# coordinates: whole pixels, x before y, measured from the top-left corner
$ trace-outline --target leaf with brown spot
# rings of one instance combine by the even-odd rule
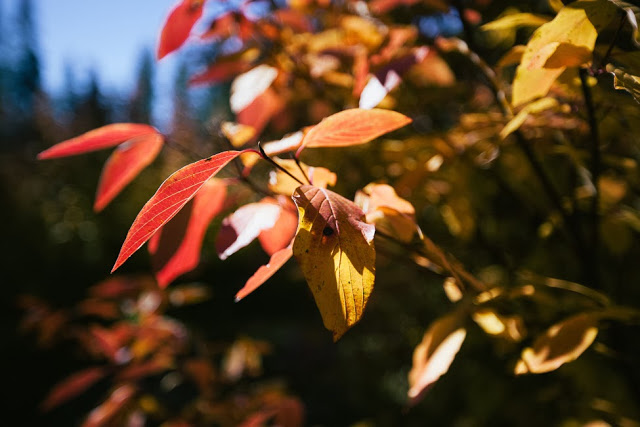
[[[325,327],[333,332],[334,341],[338,339],[351,327],[360,320],[374,286],[375,268],[374,227],[364,222],[364,213],[355,203],[331,191],[313,186],[305,185],[298,188],[292,196],[298,208],[299,216],[298,230],[293,245],[293,253],[300,266],[322,316]]]

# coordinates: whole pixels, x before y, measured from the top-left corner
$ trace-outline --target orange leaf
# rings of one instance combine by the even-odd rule
[[[92,130],[74,138],[61,142],[38,154],[37,158],[41,160],[60,157],[71,156],[112,147],[130,139],[145,135],[157,133],[157,130],[151,126],[143,124],[125,123],[117,123],[108,125]]]
[[[281,214],[282,208],[274,199],[266,198],[259,202],[247,204],[241,207],[223,220],[222,225],[217,237],[216,245],[216,249],[221,260],[225,259],[240,249],[246,246],[254,240],[263,231],[273,227]]]
[[[111,202],[111,200],[147,166],[154,160],[161,150],[163,143],[163,135],[155,133],[134,138],[124,143],[119,145],[106,162],[101,175],[94,205],[94,211],[98,212]]]
[[[65,379],[54,386],[45,399],[41,406],[45,412],[65,402],[82,393],[88,389],[93,385],[106,376],[107,372],[105,368],[101,367],[91,367],[75,373]]]
[[[153,236],[160,236],[156,248],[148,248],[153,256],[153,266],[158,285],[163,288],[167,286],[179,276],[194,269],[199,263],[202,244],[208,226],[215,216],[224,209],[227,192],[226,184],[221,180],[211,179],[205,183],[192,200],[168,223]]]
[[[184,0],[177,4],[170,13],[162,29],[156,58],[161,59],[165,56],[181,47],[188,38],[192,28],[202,15],[204,0]]]
[[[273,89],[269,88],[257,97],[245,108],[237,114],[237,122],[241,124],[250,126],[254,128],[256,132],[256,135],[260,135],[268,123],[276,113],[282,109],[283,105],[282,101]]]
[[[159,188],[149,201],[144,206],[134,221],[127,235],[112,271],[114,271],[146,242],[156,231],[177,214],[180,210],[198,191],[208,179],[212,177],[231,161],[244,152],[238,151],[226,151],[188,165],[182,168],[170,176]]]
[[[270,259],[269,263],[260,267],[253,276],[251,276],[244,286],[235,296],[235,301],[238,302],[256,289],[272,276],[290,259],[293,254],[291,244],[285,248],[273,254]]]
[[[99,427],[107,425],[111,425],[109,423],[124,407],[134,396],[137,390],[131,385],[127,384],[121,386],[114,390],[108,398],[100,405],[92,410],[82,426],[83,427]]]
[[[281,213],[273,227],[262,231],[258,237],[260,243],[265,252],[270,256],[289,245],[295,234],[297,229],[298,219],[295,207],[290,199],[284,199],[283,203],[281,199]]]
[[[411,119],[400,113],[389,110],[375,109],[367,110],[355,108],[342,111],[327,117],[314,127],[306,134],[298,151],[298,155],[304,147],[337,147],[364,144],[386,133],[393,131],[410,123]]]
[[[413,365],[409,375],[409,382],[410,388],[408,395],[414,403],[426,390],[432,384],[448,371],[466,336],[466,332],[457,314],[450,314],[436,320],[429,328],[425,334],[422,341],[416,348],[413,355]]]

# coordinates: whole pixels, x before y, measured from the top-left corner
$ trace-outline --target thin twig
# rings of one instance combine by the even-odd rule
[[[291,173],[266,154],[263,148],[260,143],[259,141],[258,143],[258,147],[261,154],[263,158],[273,165],[275,167],[293,179],[301,185],[306,185]]]

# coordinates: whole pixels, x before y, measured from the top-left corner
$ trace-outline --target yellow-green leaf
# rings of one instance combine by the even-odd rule
[[[509,135],[517,130],[525,121],[530,114],[535,114],[554,107],[558,105],[557,99],[552,98],[542,98],[531,103],[526,106],[515,116],[507,123],[500,133],[500,137],[504,139]]]
[[[482,26],[481,29],[487,31],[498,31],[512,29],[522,27],[538,27],[548,22],[548,18],[542,16],[529,13],[515,13],[503,16]]]
[[[332,331],[334,340],[338,339],[352,326],[360,320],[374,285],[375,269],[374,226],[364,222],[364,213],[355,203],[329,190],[307,185],[297,188],[292,197],[298,208],[299,214],[299,223],[293,246],[293,253],[313,294],[326,328]]]
[[[517,106],[547,94],[553,83],[566,68],[581,65],[590,59],[598,34],[616,15],[616,7],[612,4],[605,0],[581,0],[572,3],[562,8],[554,19],[538,28],[528,43],[520,64],[517,69],[513,85],[512,104]],[[554,53],[560,48],[558,55]]]

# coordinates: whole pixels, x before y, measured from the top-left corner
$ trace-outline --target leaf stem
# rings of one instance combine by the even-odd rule
[[[594,103],[592,93],[588,83],[588,72],[586,68],[580,68],[579,73],[583,95],[586,106],[591,136],[591,177],[594,188],[594,194],[592,199],[590,216],[591,222],[591,256],[593,273],[592,280],[594,286],[598,287],[599,281],[597,265],[599,244],[599,204],[600,198],[598,184],[601,171],[601,157],[599,132]]]
[[[292,156],[298,168],[305,179],[309,185],[313,185],[311,181],[306,173],[302,167],[300,161],[298,157]]]
[[[262,158],[266,160],[279,170],[281,171],[293,179],[301,185],[306,185],[291,173],[280,165],[274,160],[266,154],[260,142],[258,142],[258,147]]]

